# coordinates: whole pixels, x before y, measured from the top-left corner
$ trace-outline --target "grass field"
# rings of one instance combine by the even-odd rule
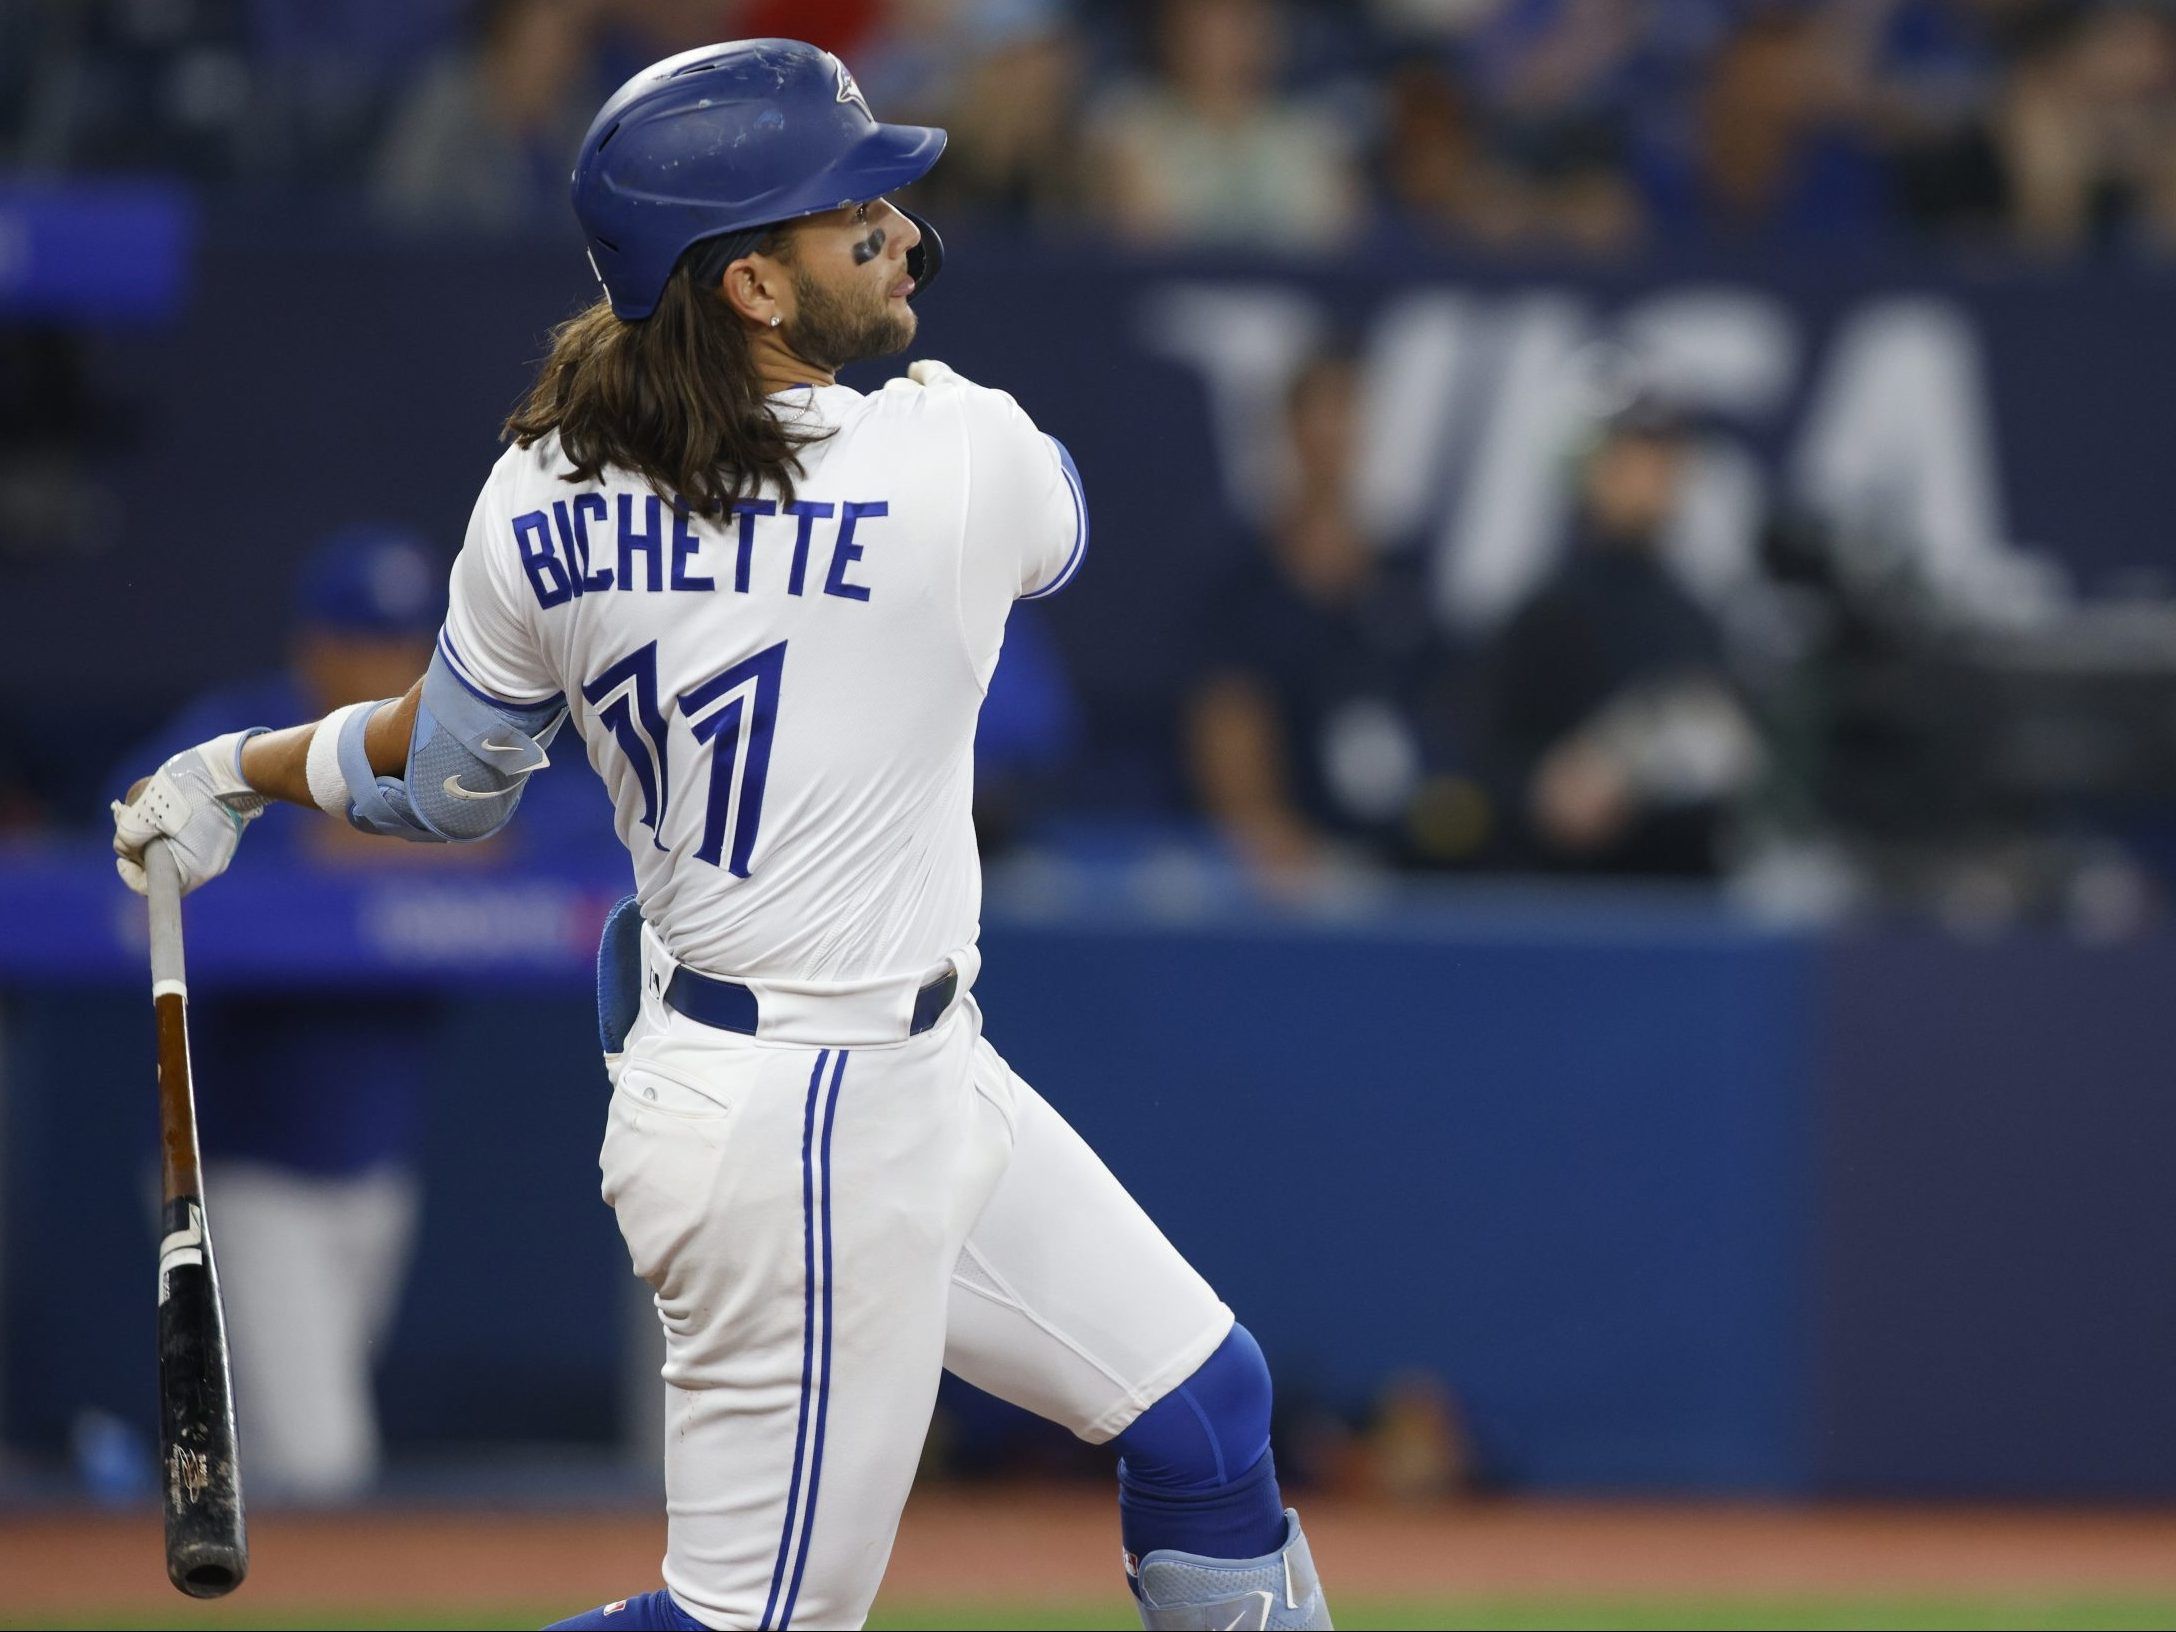
[[[1314,1497],[1302,1504],[1340,1628],[2004,1628],[2176,1628],[2176,1512],[1505,1502],[1422,1508]],[[234,1596],[205,1604],[180,1597],[164,1580],[157,1513],[0,1512],[0,1627],[534,1627],[657,1583],[662,1517],[647,1508],[525,1511],[376,1507],[343,1512],[265,1513],[253,1518],[251,1577]],[[1136,1626],[1121,1584],[1108,1491],[1061,1487],[934,1491],[911,1502],[871,1625],[878,1628],[1124,1628]]]
[[[1827,1597],[1746,1599],[1681,1597],[1590,1598],[1529,1597],[1419,1601],[1355,1597],[1332,1604],[1341,1629],[1589,1628],[1843,1629],[2162,1628],[2176,1626],[2176,1593],[2165,1597]],[[1136,1627],[1121,1602],[1109,1600],[1061,1608],[1045,1604],[906,1604],[871,1617],[871,1629],[913,1632],[917,1629],[1020,1629],[1024,1631]],[[566,1605],[482,1609],[469,1604],[441,1613],[412,1609],[385,1617],[328,1612],[324,1606],[272,1606],[223,1615],[216,1624],[237,1628],[533,1628],[567,1612]],[[176,1624],[172,1614],[138,1610],[15,1619],[0,1613],[0,1628],[157,1628]]]
[[[2090,1599],[2057,1600],[1949,1599],[1555,1599],[1543,1597],[1490,1600],[1388,1601],[1363,1597],[1332,1602],[1333,1617],[1343,1629],[1586,1628],[1666,1629],[1897,1628],[2165,1628],[2176,1626],[2176,1596],[2154,1600]],[[1110,1604],[1068,1615],[1033,1607],[949,1611],[932,1606],[919,1613],[905,1607],[898,1615],[872,1617],[871,1628],[915,1629],[1034,1628],[1137,1628],[1135,1619],[1114,1617]]]

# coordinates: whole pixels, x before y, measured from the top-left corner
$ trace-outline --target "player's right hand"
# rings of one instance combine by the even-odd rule
[[[947,384],[964,384],[968,382],[947,364],[937,359],[921,359],[909,365],[907,376],[925,388],[933,388]]]
[[[242,744],[252,732],[236,732],[183,751],[166,761],[153,776],[131,789],[128,801],[112,803],[115,828],[113,845],[121,878],[136,894],[148,893],[141,858],[145,845],[157,837],[168,840],[184,894],[222,873],[231,861],[244,829],[262,810],[267,801],[242,778],[239,761]]]
[[[885,382],[884,390],[908,391],[919,389],[935,389],[950,385],[964,385],[970,383],[948,365],[937,359],[921,359],[910,364],[905,375],[895,377]]]

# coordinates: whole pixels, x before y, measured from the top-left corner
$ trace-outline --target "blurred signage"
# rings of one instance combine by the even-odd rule
[[[1075,455],[1094,515],[1094,559],[1048,613],[1098,742],[1140,735],[1123,720],[1160,720],[1198,657],[1219,587],[1289,475],[1279,413],[1294,370],[1318,344],[1353,346],[1366,373],[1358,510],[1384,545],[1424,551],[1435,607],[1457,629],[1483,630],[1546,572],[1563,546],[1571,474],[1613,370],[1629,366],[1681,400],[1707,427],[1675,548],[1695,582],[1721,596],[1760,571],[1757,528],[1775,503],[1811,506],[1952,603],[2008,617],[2081,593],[2131,592],[2176,580],[2163,522],[2176,508],[2166,317],[2176,277],[2149,269],[1998,270],[1684,259],[1611,273],[1534,275],[1390,252],[1338,266],[1140,259],[961,235],[914,349],[1010,392]],[[290,563],[330,529],[364,516],[401,520],[454,548],[495,452],[494,432],[528,380],[551,326],[590,297],[578,251],[563,243],[355,245],[298,232],[207,245],[179,321],[125,358],[141,436],[113,465],[121,517],[106,557],[20,587],[20,639],[0,649],[0,682],[66,700],[135,698],[135,683],[74,631],[125,615],[149,665],[182,690],[276,658]],[[873,390],[896,362],[850,370],[847,383]],[[235,448],[251,449],[249,481],[228,480]],[[158,615],[184,599],[191,619]]]
[[[175,185],[154,182],[0,185],[0,318],[101,322],[142,322],[169,318],[181,309],[188,290],[189,263],[197,225],[192,197]]]
[[[1812,507],[1850,532],[1879,534],[1937,592],[1972,606],[1998,605],[2041,592],[2045,580],[2009,544],[1980,321],[1967,298],[1883,289],[1853,299],[1823,324],[1786,290],[1703,278],[1620,295],[1560,282],[1497,289],[1428,283],[1392,290],[1352,328],[1349,302],[1308,286],[1189,280],[1149,283],[1135,301],[1135,331],[1148,347],[1201,377],[1226,501],[1251,524],[1266,521],[1291,477],[1282,424],[1286,388],[1309,353],[1332,342],[1358,350],[1365,377],[1358,497],[1363,519],[1383,541],[1429,546],[1437,608],[1451,625],[1486,626],[1516,605],[1549,568],[1566,532],[1571,494],[1565,475],[1604,417],[1636,391],[1660,396],[1705,429],[1672,547],[1691,581],[1720,596],[1760,573],[1756,548],[1763,519],[1778,501]]]
[[[589,980],[604,916],[626,887],[619,872],[547,877],[521,873],[448,882],[414,880],[376,870],[287,869],[241,866],[212,889],[192,895],[186,909],[190,973],[199,983],[297,987],[401,985],[426,976],[433,986],[550,978],[577,986]],[[89,849],[54,849],[0,857],[0,984],[22,987],[126,984],[148,979],[144,905],[120,885],[106,859]]]

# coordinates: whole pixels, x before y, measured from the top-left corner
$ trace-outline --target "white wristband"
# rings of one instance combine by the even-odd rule
[[[339,764],[339,740],[348,719],[358,711],[374,710],[381,705],[380,700],[346,705],[320,720],[313,734],[306,760],[306,775],[310,794],[314,802],[327,813],[345,818],[353,799]]]

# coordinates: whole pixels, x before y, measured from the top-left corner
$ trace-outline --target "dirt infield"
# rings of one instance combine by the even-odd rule
[[[1541,1593],[1674,1593],[1729,1594],[2176,1590],[2176,1512],[1750,1507],[1513,1502],[1421,1509],[1318,1500],[1306,1504],[1316,1554],[1334,1588],[1349,1593],[1459,1598]],[[493,1513],[376,1509],[351,1513],[259,1514],[252,1526],[253,1574],[235,1605],[328,1605],[355,1612],[522,1602],[581,1607],[656,1583],[663,1520],[626,1511]],[[1009,1490],[919,1495],[909,1508],[887,1583],[886,1598],[1010,1602],[1093,1599],[1117,1591],[1115,1526],[1108,1496],[1095,1490]],[[182,1600],[164,1581],[157,1515],[0,1514],[0,1574],[7,1615],[22,1624],[96,1604],[172,1616],[171,1625],[219,1624],[222,1608]]]

